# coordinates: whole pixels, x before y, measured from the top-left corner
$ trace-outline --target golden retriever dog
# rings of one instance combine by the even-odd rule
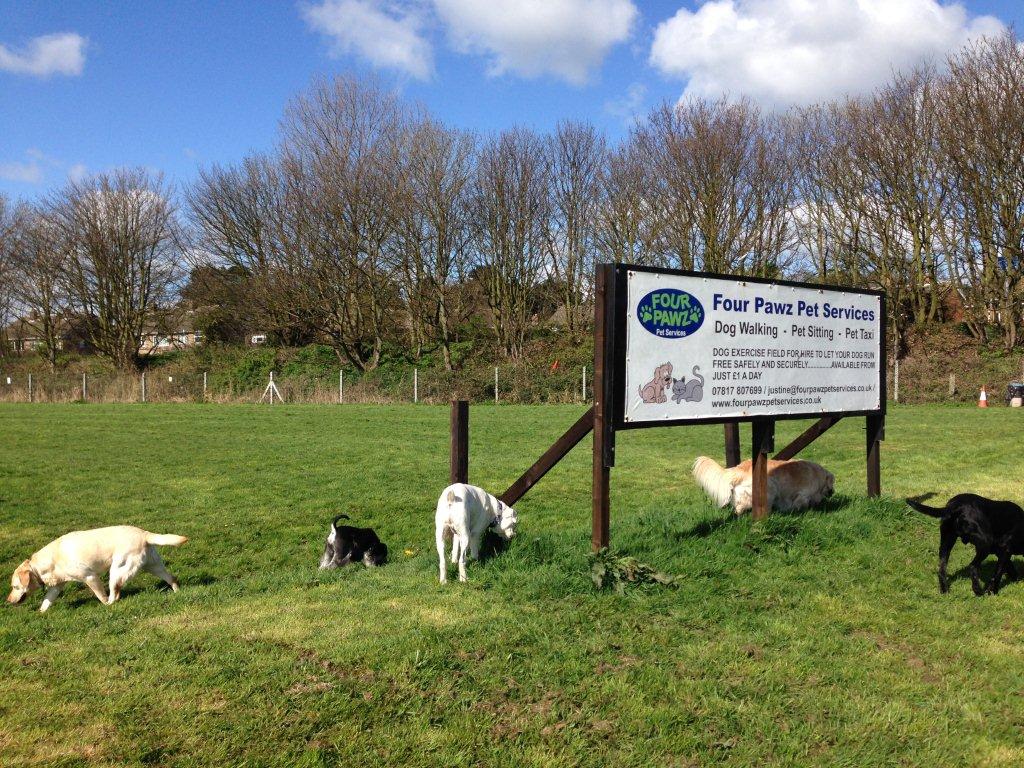
[[[832,495],[834,488],[834,476],[817,463],[801,460],[769,460],[767,472],[768,486],[767,490],[769,507],[780,510],[799,510],[819,504],[822,500]],[[701,456],[694,461],[692,472],[696,481],[719,508],[733,504],[735,514],[740,515],[752,508],[752,460],[747,460],[732,468],[725,468],[709,457]]]
[[[156,546],[177,546],[186,542],[187,537],[171,534],[156,534],[131,526],[115,526],[69,533],[51,542],[19,565],[12,576],[11,590],[6,602],[13,604],[21,603],[29,594],[42,587],[47,588],[40,610],[46,612],[68,582],[80,582],[87,585],[100,602],[110,605],[119,599],[123,585],[140,570],[144,570],[163,580],[176,592],[179,588],[178,581],[164,566]],[[101,577],[109,570],[109,598]]]

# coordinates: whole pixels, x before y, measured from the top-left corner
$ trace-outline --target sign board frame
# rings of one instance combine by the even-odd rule
[[[617,263],[614,267],[614,283],[611,289],[611,301],[614,305],[610,336],[613,347],[608,351],[612,360],[611,373],[612,419],[614,431],[670,426],[681,426],[699,424],[718,424],[767,418],[775,420],[791,420],[812,418],[884,415],[886,411],[886,297],[884,291],[826,285],[822,284],[727,275]],[[730,283],[780,286],[826,292],[874,296],[880,299],[878,377],[879,407],[875,409],[833,410],[812,410],[744,416],[683,417],[649,422],[628,421],[625,417],[628,394],[626,390],[627,327],[628,319],[628,275],[632,272],[701,279],[709,278]]]

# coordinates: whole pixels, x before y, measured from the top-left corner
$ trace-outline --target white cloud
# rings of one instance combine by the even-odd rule
[[[419,79],[428,79],[433,71],[433,52],[430,44],[421,33],[423,21],[420,15],[414,8],[369,0],[324,0],[319,4],[303,6],[302,13],[310,27],[328,36],[332,42],[332,54],[336,56],[355,54],[376,66],[395,68]]]
[[[73,181],[77,181],[83,178],[88,173],[85,164],[79,163],[70,165],[33,147],[25,150],[26,160],[22,161],[0,162],[0,179],[8,181],[30,184],[41,184],[49,174],[55,170],[59,172],[65,171],[68,178]]]
[[[7,181],[17,182],[31,184],[37,184],[41,182],[43,178],[43,171],[38,162],[33,161],[31,162],[12,162],[0,163],[0,179]]]
[[[14,73],[45,77],[56,74],[69,75],[80,75],[84,67],[86,39],[75,33],[59,33],[35,37],[25,46],[18,51],[0,43],[0,70]]]
[[[491,57],[489,72],[493,75],[512,73],[532,78],[549,72],[576,85],[586,83],[612,47],[628,39],[637,16],[637,10],[631,0],[434,0],[436,11],[446,27],[452,44],[462,52],[483,54]]]
[[[649,61],[664,74],[688,80],[684,94],[695,96],[746,95],[767,106],[807,104],[842,95],[864,93],[888,80],[895,70],[902,70],[928,58],[940,59],[973,38],[1000,33],[1006,28],[993,16],[970,17],[961,3],[944,3],[937,0],[709,0],[695,11],[683,9],[657,26]]]
[[[641,112],[648,88],[641,82],[633,82],[627,89],[625,94],[618,98],[607,100],[604,105],[605,111],[609,114],[621,118],[629,124]]]
[[[68,168],[67,175],[68,179],[73,182],[80,182],[86,178],[88,174],[88,169],[86,165],[82,163],[77,163],[72,165]]]

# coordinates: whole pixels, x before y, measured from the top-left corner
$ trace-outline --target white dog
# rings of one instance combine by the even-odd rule
[[[435,519],[436,544],[440,563],[440,583],[447,583],[447,572],[445,560],[445,544],[448,539],[452,539],[451,562],[459,564],[459,581],[467,582],[466,567],[467,550],[474,559],[478,558],[481,539],[487,528],[494,528],[503,539],[508,540],[514,536],[517,517],[515,510],[481,488],[465,484],[452,484],[442,491],[437,503]]]
[[[84,582],[101,602],[109,605],[116,601],[124,584],[140,570],[145,570],[165,582],[175,591],[179,589],[177,579],[167,571],[155,546],[176,546],[187,542],[187,537],[171,534],[156,534],[131,526],[113,526],[99,529],[71,532],[51,542],[19,565],[12,577],[11,590],[6,602],[13,604],[21,603],[29,593],[45,586],[47,590],[40,611],[45,613],[58,596],[67,582]],[[109,570],[109,598],[101,576]]]

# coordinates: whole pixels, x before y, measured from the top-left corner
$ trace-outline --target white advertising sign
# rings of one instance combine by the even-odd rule
[[[883,314],[880,295],[714,278],[629,270],[627,274],[627,296],[624,422],[638,424],[680,420],[743,418],[758,416],[875,411],[881,409],[885,392],[881,391]]]

